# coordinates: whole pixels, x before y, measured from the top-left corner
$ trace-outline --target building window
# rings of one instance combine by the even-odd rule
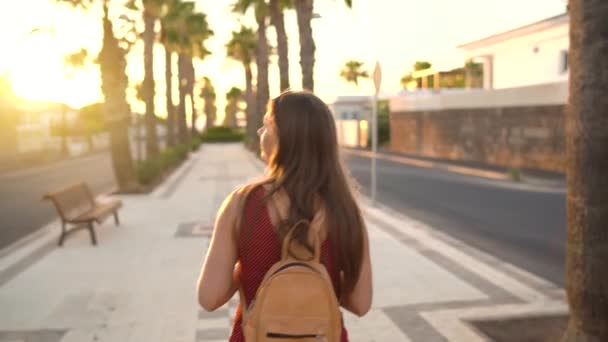
[[[569,69],[568,52],[567,50],[562,50],[560,51],[560,55],[559,70],[560,74],[566,73],[568,70]]]
[[[341,119],[344,120],[348,119],[348,113],[346,112],[341,112]]]

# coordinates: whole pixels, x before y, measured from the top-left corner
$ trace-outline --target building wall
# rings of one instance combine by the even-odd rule
[[[565,149],[563,105],[548,106],[460,109],[433,111],[401,112],[391,114],[391,149],[398,152],[438,158],[457,160],[466,160],[495,165],[510,167],[522,167],[562,172],[565,166]]]
[[[561,68],[562,60],[562,51],[567,51],[569,46],[568,25],[564,24],[537,32],[505,40],[489,45],[465,50],[465,58],[478,57],[488,55],[493,56],[493,87],[498,89],[503,88],[516,87],[551,82],[564,81],[568,79],[568,72],[562,72]]]
[[[398,152],[430,157],[472,161],[510,167],[525,167],[562,172],[565,164],[564,111],[567,95],[567,82],[497,90],[444,91],[434,94],[426,93],[397,96],[390,101],[391,149]]]

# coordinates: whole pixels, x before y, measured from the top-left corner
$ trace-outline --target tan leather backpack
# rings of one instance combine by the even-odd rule
[[[314,253],[311,260],[300,260],[293,257],[290,248],[292,244],[292,234],[297,226],[304,223],[310,224],[306,221],[300,221],[290,229],[282,243],[282,255],[281,260],[272,266],[263,279],[249,308],[247,306],[242,291],[240,291],[243,311],[243,330],[246,342],[337,342],[341,340],[342,318],[338,302],[331,279],[325,267],[320,261],[321,249],[321,243],[318,231],[311,231],[312,242]]]

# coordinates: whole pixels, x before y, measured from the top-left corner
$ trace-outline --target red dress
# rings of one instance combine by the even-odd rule
[[[263,200],[265,189],[261,186],[253,190],[245,206],[242,229],[239,235],[238,250],[241,267],[240,280],[247,304],[250,305],[263,278],[272,265],[279,261],[281,257],[281,243],[271,222],[267,207]],[[321,259],[328,271],[337,295],[339,287],[339,274],[330,251],[330,243],[326,240],[322,245]],[[241,309],[239,305],[235,317],[230,342],[245,342],[243,335]],[[341,342],[348,342],[347,333],[343,325],[341,337]]]

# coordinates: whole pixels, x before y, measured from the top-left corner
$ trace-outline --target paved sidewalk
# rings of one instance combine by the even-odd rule
[[[198,309],[195,293],[195,282],[206,250],[215,213],[225,196],[238,185],[261,175],[262,164],[239,145],[205,145],[152,194],[120,196],[125,205],[121,213],[121,227],[114,227],[110,220],[98,229],[98,247],[91,247],[87,231],[82,231],[68,238],[62,248],[55,247],[60,226],[54,221],[20,246],[0,255],[0,342],[32,341],[43,342],[168,342],[226,341],[229,333],[230,317],[237,303],[236,298],[215,313],[208,313]],[[382,207],[372,208],[361,198],[370,233],[374,281],[374,301],[372,310],[363,319],[344,314],[351,341],[487,341],[469,322],[470,320],[567,312],[563,290],[514,267],[473,249],[401,214]]]

